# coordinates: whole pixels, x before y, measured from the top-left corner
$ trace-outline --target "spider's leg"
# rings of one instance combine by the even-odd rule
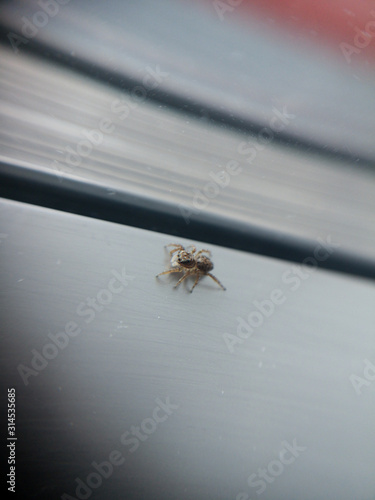
[[[206,254],[211,255],[211,251],[207,250],[203,250],[205,249],[198,251],[196,255],[194,256],[196,257],[203,253],[208,253]]]
[[[194,255],[196,251],[196,247],[193,245],[189,245],[186,249],[187,252],[191,247],[191,249],[188,253],[192,254],[193,255]]]
[[[183,250],[184,247],[181,245],[177,245],[177,243],[169,243],[169,245],[165,245],[164,248],[173,247],[175,247],[175,250]]]
[[[172,247],[170,246],[176,247],[183,248],[182,245],[178,244],[170,243],[172,244],[165,245],[165,248]]]
[[[193,290],[198,283],[199,280],[201,275],[199,274],[198,273],[194,284],[191,290],[190,291],[191,294]]]
[[[216,277],[210,273],[207,273],[207,276],[211,277],[223,290],[227,290],[226,289]]]
[[[176,252],[184,249],[182,245],[176,244],[167,244],[169,245],[165,245],[165,248],[171,247],[175,247],[175,248],[169,251],[171,257],[175,252]]]
[[[187,278],[191,273],[187,272],[178,280],[178,281],[174,287],[175,288]]]
[[[158,275],[155,276],[158,277],[162,275],[178,272],[181,272],[181,269],[179,268],[175,268],[177,269],[173,269],[167,270],[158,274]]]

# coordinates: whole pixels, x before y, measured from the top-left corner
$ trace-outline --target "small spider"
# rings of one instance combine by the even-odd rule
[[[164,247],[175,247],[170,251],[171,263],[171,269],[165,271],[158,274],[156,277],[166,274],[178,272],[183,272],[184,274],[178,281],[175,286],[176,287],[185,280],[188,276],[192,275],[196,276],[195,282],[190,292],[192,292],[201,277],[206,275],[210,277],[224,290],[226,289],[217,278],[210,273],[214,266],[211,260],[204,253],[211,255],[210,250],[204,250],[196,251],[196,247],[192,245],[186,249],[182,245],[176,244],[171,244]]]

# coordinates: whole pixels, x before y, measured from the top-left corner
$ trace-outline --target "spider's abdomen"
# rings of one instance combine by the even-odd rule
[[[211,271],[214,267],[212,262],[208,257],[201,255],[196,259],[196,263],[198,270],[205,274]]]

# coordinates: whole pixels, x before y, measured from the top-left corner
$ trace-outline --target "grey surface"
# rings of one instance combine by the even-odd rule
[[[86,479],[94,461],[101,462],[115,449],[121,451],[126,461],[93,493],[92,498],[234,499],[242,491],[257,499],[256,489],[247,487],[247,477],[277,458],[285,440],[306,448],[258,498],[273,500],[373,499],[375,490],[374,413],[375,380],[367,383],[358,396],[349,379],[354,374],[362,376],[366,357],[374,363],[375,290],[370,282],[318,270],[302,282],[295,292],[282,279],[283,273],[291,271],[291,264],[235,251],[211,247],[216,275],[228,289],[224,293],[207,277],[190,295],[187,288],[173,289],[175,278],[153,278],[167,265],[163,248],[172,238],[164,235],[8,201],[0,201],[2,387],[17,387],[17,433],[20,447],[19,466],[29,470],[30,478],[17,477],[36,498],[60,498],[64,492],[74,496],[75,477]],[[253,301],[266,299],[274,289],[281,289],[287,300],[231,354],[222,339],[224,333],[236,333],[238,316],[245,318],[254,308]],[[41,350],[49,341],[48,334],[60,332],[68,321],[75,321],[83,329],[37,376],[31,377],[26,387],[17,371],[20,364],[30,365],[32,349]],[[123,433],[152,415],[156,398],[166,399],[179,406],[132,455],[119,440]],[[122,270],[134,277],[88,325],[77,313],[77,305],[106,288],[114,270]]]
[[[330,151],[338,151],[373,162],[375,158],[373,135],[375,110],[374,89],[375,73],[372,67],[359,68],[354,57],[351,65],[347,63],[338,44],[333,49],[318,41],[315,46],[310,46],[300,35],[289,36],[259,18],[243,17],[240,10],[235,9],[222,21],[216,12],[212,1],[207,7],[195,2],[176,0],[109,1],[83,0],[60,6],[57,13],[25,43],[17,47],[21,55],[42,45],[47,56],[56,55],[58,60],[66,60],[75,68],[84,63],[91,74],[107,74],[107,83],[116,82],[127,87],[132,80],[131,88],[140,83],[145,75],[145,67],[158,65],[169,75],[156,90],[167,102],[181,98],[181,105],[201,109],[203,117],[219,112],[238,123],[242,121],[261,127],[267,125],[272,106],[286,106],[297,117],[287,130],[288,136]],[[22,34],[24,16],[30,20],[41,9],[37,0],[9,0],[3,3],[1,16],[6,35],[10,32]],[[346,11],[348,25],[353,24],[353,18]],[[353,39],[357,33],[353,26]]]
[[[155,202],[163,211],[178,215],[182,234],[189,221],[204,221],[213,216],[223,228],[231,227],[242,233],[257,235],[261,233],[271,240],[291,241],[291,245],[309,247],[322,234],[331,234],[341,245],[340,251],[374,266],[375,232],[375,175],[370,164],[304,153],[292,147],[282,147],[273,140],[260,151],[252,162],[247,162],[249,155],[238,153],[239,144],[246,142],[252,146],[260,146],[256,138],[194,119],[155,104],[149,99],[133,107],[128,116],[122,120],[122,113],[113,113],[112,105],[122,99],[127,103],[130,96],[93,80],[20,53],[16,55],[0,46],[0,90],[0,160],[9,165],[17,172],[17,167],[25,167],[31,172],[49,174],[57,187],[65,187],[68,179],[76,183],[75,190],[85,192],[85,185],[93,182],[110,202],[120,202],[128,196],[139,199],[146,207]],[[67,148],[77,149],[79,143],[85,139],[84,130],[97,130],[103,117],[112,121],[113,131],[103,135],[103,140],[93,148],[91,154],[81,158],[78,167],[67,162]],[[241,171],[205,205],[201,198],[195,201],[196,192],[203,192],[212,180],[211,174],[225,169],[228,162],[237,161]],[[275,117],[270,109],[266,114],[268,121]],[[288,112],[295,113],[286,100]],[[192,211],[190,219],[183,218]]]

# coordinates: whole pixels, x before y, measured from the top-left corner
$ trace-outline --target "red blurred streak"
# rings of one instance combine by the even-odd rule
[[[363,61],[368,60],[375,61],[375,0],[245,0],[221,0],[226,4],[233,7],[232,15],[240,14],[243,21],[246,13],[253,18],[256,17],[266,24],[282,29],[316,43],[329,45],[345,60],[340,45],[342,41],[355,46],[356,28],[363,33],[367,25],[371,21],[371,26],[368,31],[371,37],[367,46],[360,49],[360,53],[354,54],[352,58]],[[215,0],[203,0],[203,2],[210,4],[213,11]],[[225,20],[230,20],[231,14],[229,10],[225,15]]]

